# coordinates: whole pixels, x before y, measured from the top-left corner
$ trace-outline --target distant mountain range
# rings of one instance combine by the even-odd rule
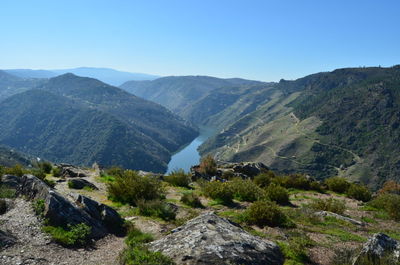
[[[23,79],[15,77],[12,84],[18,84],[18,80],[26,82],[31,81],[36,84],[33,89],[27,89],[21,93],[14,93],[0,102],[0,143],[11,147],[23,152],[55,162],[64,162],[85,165],[97,162],[104,166],[119,165],[126,168],[139,169],[157,172],[165,172],[171,154],[189,142],[197,136],[197,130],[191,125],[158,104],[139,98],[124,91],[95,79],[76,76],[72,74],[66,74],[54,78],[42,80],[38,84],[36,79]],[[10,83],[9,77],[2,79]]]
[[[18,77],[27,78],[50,78],[67,73],[72,73],[79,76],[85,77],[89,77],[97,79],[108,84],[116,86],[120,85],[125,82],[133,80],[152,80],[158,78],[159,76],[140,73],[133,73],[115,70],[114,69],[106,68],[81,67],[77,68],[66,69],[50,70],[43,70],[21,69],[16,69],[4,70],[8,73]]]
[[[373,67],[369,68],[348,68],[310,75],[293,81],[282,80],[278,83],[266,83],[237,79],[222,79],[198,76],[180,77],[165,77],[150,81],[132,81],[124,84],[120,87],[138,96],[160,103],[182,117],[201,126],[209,126],[219,129],[219,133],[204,143],[200,148],[201,155],[212,154],[217,158],[224,161],[262,161],[278,172],[286,173],[303,172],[321,179],[334,175],[338,175],[362,181],[376,187],[388,179],[400,180],[400,66],[388,68]]]

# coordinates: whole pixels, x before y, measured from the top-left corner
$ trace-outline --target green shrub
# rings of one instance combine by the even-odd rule
[[[275,179],[275,174],[271,171],[269,171],[265,173],[262,173],[254,177],[254,183],[259,186],[262,187],[267,187],[271,182],[274,177]]]
[[[350,184],[345,178],[337,177],[332,177],[325,180],[325,184],[327,185],[329,190],[339,193],[345,193],[350,186]]]
[[[122,265],[173,265],[174,263],[171,259],[163,255],[159,252],[153,252],[149,251],[145,244],[150,242],[154,239],[150,234],[146,234],[135,228],[131,227],[128,231],[128,235],[125,241],[127,246],[122,252],[119,257],[119,263]]]
[[[175,220],[176,214],[174,210],[171,205],[165,202],[158,200],[151,200],[147,201],[143,200],[138,200],[137,203],[138,210],[140,215],[147,216],[157,217],[167,221],[171,220]]]
[[[369,189],[366,187],[362,185],[355,184],[351,184],[346,193],[348,197],[365,202],[370,201],[372,196],[372,195]]]
[[[399,212],[400,206],[400,195],[387,193],[383,193],[379,195],[378,196],[378,197],[369,202],[368,205],[369,206],[385,211],[390,217],[391,218],[397,221],[400,221],[400,210]]]
[[[6,214],[7,208],[7,204],[5,200],[4,199],[0,199],[0,215],[4,214],[5,212]]]
[[[285,176],[283,179],[283,186],[285,186],[287,188],[291,188],[305,190],[309,190],[310,188],[310,182],[311,182],[305,175],[299,174],[291,174],[293,175]]]
[[[212,181],[213,182],[202,181],[204,182],[199,182],[200,186],[201,189],[204,195],[218,201],[220,203],[224,204],[228,204],[232,203],[233,196],[233,192],[228,182]]]
[[[221,178],[226,180],[230,180],[235,177],[235,176],[234,172],[230,170],[227,170],[223,172],[221,176]]]
[[[38,163],[38,167],[46,174],[50,174],[52,170],[52,164],[49,162],[46,161]]]
[[[87,245],[89,240],[89,236],[91,232],[91,228],[87,225],[85,223],[81,223],[73,226],[69,224],[66,230],[62,227],[46,226],[43,227],[43,231],[50,234],[54,241],[64,246],[71,247],[78,247]]]
[[[181,198],[181,202],[189,206],[196,208],[202,208],[204,207],[201,202],[198,196],[191,192],[187,192],[183,194]]]
[[[38,168],[35,168],[30,170],[30,174],[31,174],[42,180],[44,180],[46,176],[46,174],[42,169]]]
[[[278,226],[285,226],[287,222],[287,218],[285,214],[281,211],[275,202],[265,201],[256,201],[244,212],[246,224],[247,223],[251,225],[256,225],[260,227],[269,226],[273,227]]]
[[[234,198],[240,201],[244,201],[253,202],[259,199],[263,196],[263,190],[252,181],[253,180],[247,179],[245,180],[241,178],[237,177],[232,180],[233,181],[227,182],[231,189],[233,193]]]
[[[136,206],[137,201],[142,200],[152,200],[159,199],[164,197],[164,190],[161,182],[157,179],[153,177],[149,176],[141,176],[135,171],[130,170],[126,170],[120,175],[115,175],[115,181],[108,183],[108,193],[110,199],[117,202],[126,203],[131,205]]]
[[[61,173],[61,168],[57,167],[54,167],[52,170],[52,175],[55,177],[60,178],[62,176]]]
[[[125,171],[121,167],[115,166],[113,166],[107,169],[103,172],[102,173],[110,176],[119,177],[117,176],[122,177],[124,175]]]
[[[15,198],[16,196],[16,191],[15,189],[11,189],[4,186],[0,184],[0,198]]]
[[[321,199],[317,199],[310,203],[308,206],[313,209],[319,211],[327,211],[339,214],[343,214],[345,210],[345,203],[342,201],[330,198],[331,199],[324,199],[326,200]]]
[[[310,190],[312,190],[323,193],[324,192],[324,188],[323,187],[319,181],[311,181],[310,184]]]
[[[315,246],[315,242],[308,237],[305,233],[293,232],[289,233],[289,237],[287,242],[278,242],[286,261],[285,264],[307,264],[311,263],[309,258],[307,249],[311,247]]]
[[[273,183],[274,184],[271,184],[265,189],[266,193],[266,197],[272,201],[275,201],[276,203],[283,204],[288,204],[289,202],[289,195],[287,189],[284,189],[286,188],[280,186]]]
[[[188,188],[190,183],[191,183],[191,178],[189,174],[185,173],[186,172],[182,169],[178,169],[180,170],[174,170],[168,175],[164,176],[164,180],[170,184],[174,186],[184,187]]]
[[[210,155],[205,156],[207,157],[202,158],[200,163],[199,170],[200,173],[212,176],[216,175],[217,171],[217,166],[216,162],[212,156]]]
[[[4,168],[4,174],[17,176],[22,177],[25,173],[26,175],[26,170],[19,164],[18,164],[13,167],[9,168]]]
[[[35,200],[32,204],[35,214],[39,216],[43,216],[45,209],[45,201],[42,199],[38,199],[40,200]]]

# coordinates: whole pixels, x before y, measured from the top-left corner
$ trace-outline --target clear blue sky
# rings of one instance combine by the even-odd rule
[[[164,75],[209,75],[221,77],[241,77],[268,81],[297,78],[311,73],[351,66],[390,66],[400,63],[400,1],[372,0],[278,0],[274,1],[262,0],[158,0],[137,0],[2,0],[0,4],[0,69],[21,68],[46,69],[66,68],[84,66],[107,67],[134,72]]]

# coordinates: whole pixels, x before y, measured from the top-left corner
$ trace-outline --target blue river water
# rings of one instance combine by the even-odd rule
[[[185,173],[189,171],[191,166],[198,164],[200,160],[200,156],[197,149],[202,143],[215,133],[215,130],[210,128],[200,128],[200,133],[198,137],[194,139],[191,143],[182,149],[172,156],[171,160],[168,165],[167,174],[176,169],[181,169],[185,170]]]

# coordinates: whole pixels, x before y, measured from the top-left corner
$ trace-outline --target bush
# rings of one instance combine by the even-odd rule
[[[159,252],[152,252],[148,250],[145,244],[151,242],[154,238],[149,234],[143,233],[139,230],[133,227],[131,227],[128,232],[128,235],[125,242],[127,246],[119,256],[119,263],[122,265],[143,265],[141,264],[150,265],[173,265],[174,263],[171,259],[163,255]]]
[[[299,174],[291,174],[293,175],[285,176],[283,179],[283,185],[287,188],[291,188],[305,190],[309,190],[310,188],[310,182],[311,182],[305,175]]]
[[[339,193],[345,193],[350,186],[350,184],[346,179],[339,177],[332,177],[325,180],[325,184],[327,185],[329,190]]]
[[[188,188],[190,183],[191,183],[191,178],[189,174],[185,173],[186,172],[182,169],[178,169],[180,170],[173,170],[169,175],[165,176],[164,175],[164,180],[170,184],[174,186],[184,187]]]
[[[205,174],[211,176],[215,176],[217,172],[217,166],[216,162],[212,156],[210,155],[205,156],[207,157],[202,158],[200,163],[199,170],[200,173]]]
[[[372,196],[372,195],[369,189],[366,187],[362,185],[355,184],[351,184],[347,191],[347,196],[351,198],[365,202],[370,201]]]
[[[400,195],[387,193],[382,193],[384,194],[381,194],[376,198],[369,202],[368,205],[377,209],[379,209],[383,210],[388,213],[391,218],[397,221],[400,221],[400,210],[399,212],[400,206]]]
[[[147,201],[143,200],[139,200],[137,203],[138,210],[140,215],[147,216],[157,217],[167,221],[171,220],[175,220],[176,214],[174,210],[171,206],[170,204],[163,202],[159,200],[153,200]]]
[[[275,202],[265,201],[256,201],[244,212],[245,218],[245,222],[251,225],[256,225],[262,228],[265,226],[269,226],[273,227],[278,226],[285,226],[287,222],[287,218],[285,214],[281,211]]]
[[[34,210],[35,214],[39,216],[43,216],[45,209],[45,201],[43,199],[39,199],[39,200],[34,201],[32,205]]]
[[[57,167],[54,167],[52,170],[52,172],[53,176],[58,178],[61,177],[62,177],[61,172],[61,168]]]
[[[50,162],[44,161],[46,162],[42,162],[38,163],[39,168],[46,174],[50,174],[52,170],[52,164]]]
[[[23,167],[19,164],[18,164],[13,167],[9,168],[4,168],[4,174],[12,175],[22,177],[26,172]]]
[[[384,183],[382,187],[378,192],[380,194],[385,193],[389,193],[396,194],[400,195],[400,184],[392,180],[389,180]]]
[[[118,177],[122,177],[124,175],[125,171],[121,168],[116,166],[113,166],[109,168],[104,171],[105,174],[111,176]]]
[[[7,208],[7,204],[5,200],[4,199],[0,199],[0,215],[4,214],[5,212],[6,214]]]
[[[204,181],[199,183],[202,191],[204,195],[218,201],[220,203],[224,204],[228,204],[232,203],[233,196],[233,192],[228,182],[224,182],[216,181],[208,182]]]
[[[342,201],[330,198],[331,199],[324,199],[326,200],[321,199],[317,199],[313,201],[313,202],[309,204],[309,207],[315,210],[320,211],[327,211],[339,214],[343,214],[345,210],[345,203]]]
[[[262,173],[254,177],[254,183],[259,186],[262,187],[267,187],[271,182],[274,177],[275,179],[275,174],[271,171],[269,171],[265,173]]]
[[[87,245],[89,240],[89,236],[91,232],[91,228],[84,223],[81,223],[73,226],[69,224],[67,229],[62,228],[64,227],[44,226],[43,231],[50,234],[54,241],[64,246],[71,247],[78,247]]]
[[[324,188],[323,187],[319,181],[311,181],[310,184],[310,190],[312,190],[323,193],[324,192]]]
[[[252,181],[249,179],[244,180],[244,179],[238,177],[231,180],[233,181],[227,182],[231,189],[233,193],[233,197],[238,200],[240,201],[244,201],[253,202],[259,199],[263,196],[263,190]]]
[[[266,197],[272,201],[275,201],[276,203],[283,204],[288,204],[289,202],[289,196],[288,192],[285,188],[275,184],[270,184],[266,189]]]
[[[120,175],[115,175],[115,181],[108,183],[108,189],[109,197],[111,200],[136,206],[137,201],[142,200],[150,200],[161,199],[164,195],[164,190],[160,181],[155,178],[148,176],[141,176],[135,171],[130,170],[126,170]]]
[[[42,180],[44,180],[46,178],[46,174],[42,169],[38,168],[34,169],[32,169],[30,170],[30,174],[31,174]]]
[[[184,193],[181,198],[181,202],[185,204],[194,208],[202,208],[204,207],[201,202],[198,196],[191,192],[186,192],[188,193]]]

